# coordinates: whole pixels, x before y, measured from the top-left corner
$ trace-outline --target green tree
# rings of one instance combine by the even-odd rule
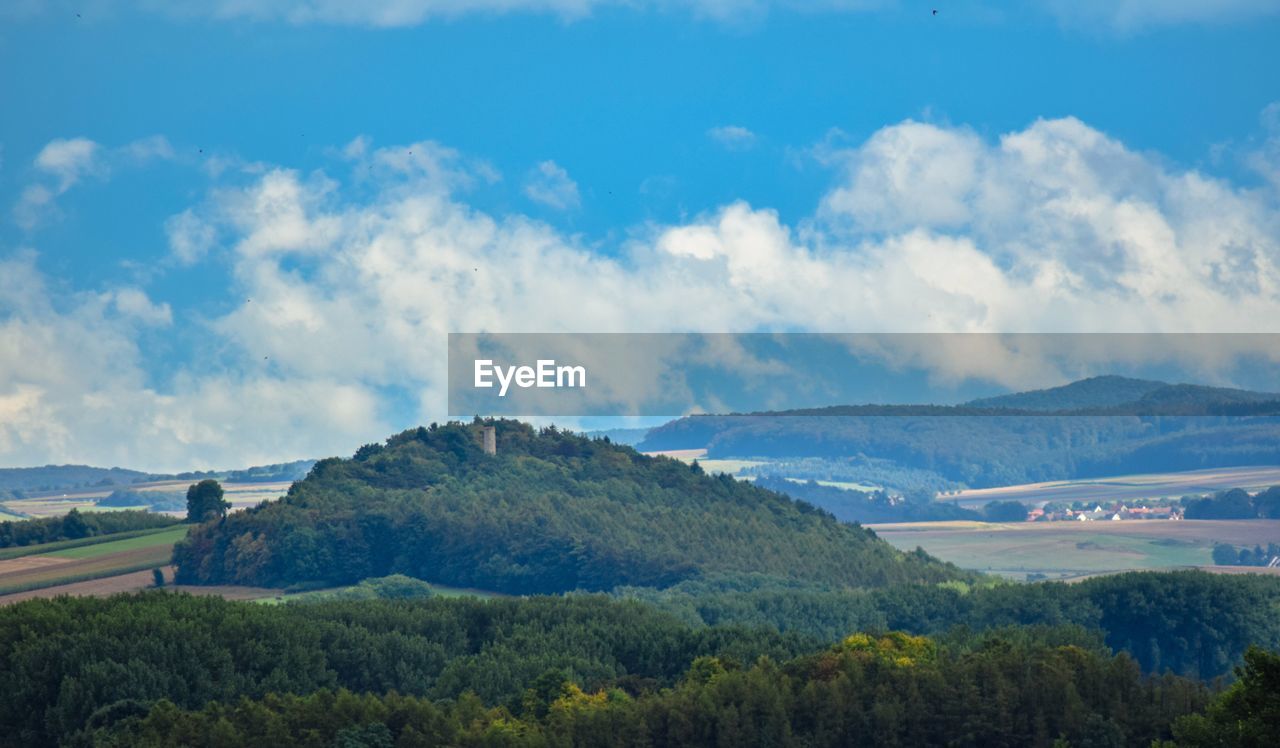
[[[66,516],[62,523],[62,532],[65,537],[71,539],[78,539],[87,537],[91,534],[91,530],[81,513],[77,509],[72,509]]]
[[[983,515],[986,521],[993,522],[1016,522],[1025,520],[1028,513],[1026,506],[1017,501],[997,501],[989,503],[983,507]]]
[[[215,517],[224,517],[230,507],[230,503],[224,500],[224,492],[218,481],[211,479],[206,479],[190,486],[187,492],[187,521],[199,522]]]
[[[1273,486],[1254,497],[1254,503],[1259,517],[1273,519],[1280,519],[1280,486]]]
[[[1236,670],[1238,680],[1209,707],[1205,715],[1190,715],[1177,720],[1173,729],[1179,747],[1196,748],[1214,746],[1248,748],[1280,745],[1280,655],[1252,646],[1244,655],[1244,665]]]
[[[1218,544],[1214,546],[1212,555],[1215,565],[1236,565],[1239,561],[1239,554],[1235,547],[1228,544]]]

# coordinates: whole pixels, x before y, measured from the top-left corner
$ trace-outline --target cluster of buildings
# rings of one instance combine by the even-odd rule
[[[1130,507],[1118,502],[1105,507],[1099,504],[1083,509],[1064,508],[1056,509],[1051,507],[1035,508],[1029,511],[1027,518],[1028,522],[1045,521],[1110,521],[1143,519],[1152,520],[1183,520],[1182,508],[1175,506],[1136,506]]]

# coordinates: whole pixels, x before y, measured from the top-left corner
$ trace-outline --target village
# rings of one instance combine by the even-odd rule
[[[1123,502],[1103,503],[1076,502],[1072,504],[1047,504],[1043,507],[1032,508],[1027,514],[1026,522],[1076,521],[1082,522],[1095,521],[1144,520],[1182,520],[1185,513],[1177,500],[1156,503],[1127,505]]]

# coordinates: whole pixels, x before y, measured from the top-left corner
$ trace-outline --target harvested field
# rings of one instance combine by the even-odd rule
[[[1049,502],[1095,502],[1131,501],[1141,499],[1174,498],[1192,494],[1199,495],[1232,488],[1256,489],[1280,484],[1280,466],[1256,466],[1151,474],[1142,474],[1070,481],[1059,481],[963,491],[939,498],[968,507],[978,506],[995,500],[1014,500],[1034,504]]]
[[[16,573],[49,566],[54,566],[69,563],[69,559],[53,556],[26,556],[7,560],[0,560],[0,577],[10,573]]]

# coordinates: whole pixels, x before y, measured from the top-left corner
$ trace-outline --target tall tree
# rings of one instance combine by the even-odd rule
[[[187,521],[200,522],[212,518],[225,516],[231,504],[224,500],[224,491],[218,481],[211,479],[206,479],[190,486],[187,492]]]

